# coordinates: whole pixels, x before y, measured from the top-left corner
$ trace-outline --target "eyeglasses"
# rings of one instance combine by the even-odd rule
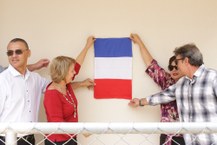
[[[169,65],[168,68],[169,71],[172,71],[173,69],[178,70],[177,66]]]
[[[7,56],[13,56],[14,52],[16,55],[20,55],[23,54],[24,51],[29,50],[27,49],[23,50],[19,49],[14,50],[16,51],[10,50],[7,51]]]
[[[180,59],[175,59],[175,62],[177,65],[179,60],[184,60],[184,58],[178,58]]]

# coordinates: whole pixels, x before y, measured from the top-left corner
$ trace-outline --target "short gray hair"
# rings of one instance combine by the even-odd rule
[[[25,45],[28,50],[29,48],[28,44],[24,39],[20,38],[16,38],[12,39],[9,43],[9,44],[12,43],[21,42]]]
[[[179,55],[183,57],[182,58],[188,57],[187,58],[189,59],[189,63],[194,66],[201,66],[203,63],[203,58],[202,54],[195,44],[189,43],[190,44],[186,44],[180,47],[177,47],[174,51],[175,56]]]

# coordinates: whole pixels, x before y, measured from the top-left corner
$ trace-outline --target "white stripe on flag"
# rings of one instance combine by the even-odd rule
[[[95,79],[100,79],[104,78],[113,79],[132,79],[132,57],[95,57]]]

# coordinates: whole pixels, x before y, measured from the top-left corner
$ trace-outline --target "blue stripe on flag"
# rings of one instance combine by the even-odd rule
[[[97,38],[94,44],[95,56],[96,57],[132,57],[132,43],[130,38]]]

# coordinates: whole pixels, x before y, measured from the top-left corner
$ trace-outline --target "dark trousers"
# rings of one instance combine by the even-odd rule
[[[56,142],[52,142],[47,139],[45,141],[45,145],[55,145],[53,144],[58,145],[64,145],[62,144],[67,145],[77,145],[77,141],[76,143],[75,141],[71,139],[67,142],[68,141]],[[76,139],[75,138],[75,140],[76,140]],[[65,143],[66,142],[68,143]]]
[[[172,136],[172,145],[179,145],[177,144],[181,145],[185,145],[185,142],[183,137],[178,137],[174,136],[173,138]],[[167,135],[163,134],[161,134],[160,137],[160,145],[163,145],[167,140],[166,141]]]
[[[34,145],[35,145],[35,140],[34,135],[26,135],[28,136],[24,136],[20,138],[18,136],[17,141],[17,145],[31,145],[29,144]],[[0,145],[5,145],[5,136],[0,136]]]

